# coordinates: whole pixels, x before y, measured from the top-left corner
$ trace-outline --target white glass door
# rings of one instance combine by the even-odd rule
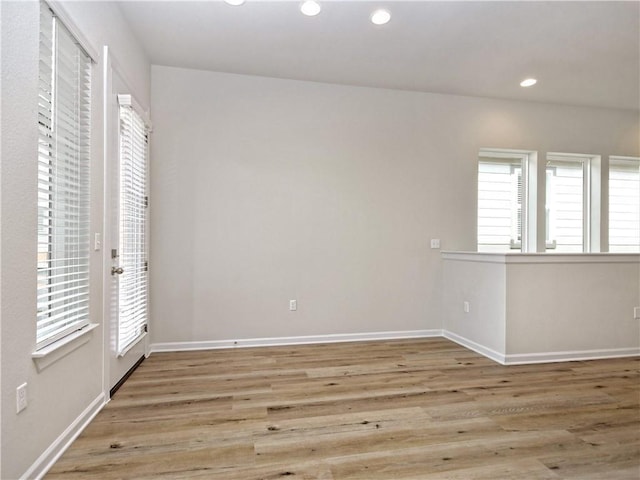
[[[105,98],[106,124],[106,153],[107,177],[106,194],[108,217],[105,233],[107,257],[105,272],[108,277],[105,295],[106,305],[105,309],[108,325],[105,341],[108,345],[108,357],[105,367],[108,371],[106,388],[113,391],[145,355],[147,350],[148,292],[147,158],[148,142],[144,121],[135,113],[126,84],[107,59],[107,94]]]

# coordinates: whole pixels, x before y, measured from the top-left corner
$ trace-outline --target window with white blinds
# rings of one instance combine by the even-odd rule
[[[523,173],[526,168],[526,156],[516,155],[493,154],[489,152],[485,156],[481,156],[478,163],[478,251],[506,251],[521,250],[523,230],[523,215],[526,208],[522,205],[525,198],[524,190]]]
[[[146,197],[146,182],[148,142],[147,131],[144,121],[131,105],[130,95],[119,96],[120,130],[120,228],[119,251],[120,265],[124,272],[119,276],[118,297],[119,311],[118,334],[118,350],[121,355],[145,332],[147,321],[147,280]]]
[[[610,157],[609,166],[609,252],[640,252],[640,158],[616,157]]]
[[[558,252],[585,252],[586,221],[587,215],[587,195],[585,173],[589,166],[589,158],[566,154],[549,154],[547,157],[546,174],[546,240],[547,250],[554,250]]]
[[[41,3],[40,16],[38,114],[39,129],[38,148],[38,181],[37,292],[37,350],[48,345],[89,323],[89,175],[90,153],[90,95],[91,59],[45,3]]]

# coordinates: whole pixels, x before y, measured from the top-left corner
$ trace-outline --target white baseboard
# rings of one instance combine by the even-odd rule
[[[510,354],[506,355],[504,364],[511,365],[563,362],[601,359],[640,356],[640,348],[621,348],[617,349],[606,349],[579,351],[553,352],[534,353],[524,354]]]
[[[480,354],[503,365],[516,365],[563,362],[615,358],[640,356],[640,348],[599,349],[595,350],[550,352],[533,353],[523,354],[503,354],[466,338],[449,331],[443,329],[443,336],[448,339]]]
[[[379,340],[388,340],[412,338],[441,337],[443,331],[437,328],[432,330],[422,330],[342,334],[336,334],[305,336],[262,338],[211,341],[152,343],[150,347],[150,353],[159,352],[200,350],[253,347],[276,346],[328,343],[351,342]]]
[[[102,393],[96,398],[90,404],[69,426],[40,456],[28,470],[22,475],[21,479],[41,479],[97,414],[103,407],[106,403],[104,393]]]
[[[208,341],[154,343],[149,345],[149,353],[237,348],[296,345],[383,340],[414,338],[444,337],[460,345],[503,365],[511,365],[545,363],[636,356],[640,356],[640,348],[609,349],[601,350],[554,352],[549,352],[525,354],[504,354],[447,330],[432,329],[426,330],[360,333],[350,334],[335,334],[308,336],[282,337]]]
[[[505,355],[487,347],[479,344],[473,341],[449,331],[443,329],[443,336],[448,339],[460,345],[484,356],[501,364],[505,365]]]

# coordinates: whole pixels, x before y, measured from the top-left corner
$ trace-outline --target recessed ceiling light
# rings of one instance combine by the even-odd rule
[[[242,5],[245,1],[246,0],[224,0],[225,2],[226,3],[233,6],[238,6]]]
[[[533,78],[529,78],[524,80],[520,83],[520,86],[525,87],[529,87],[535,85],[537,82],[537,80]]]
[[[301,12],[305,15],[310,16],[314,16],[320,13],[321,9],[320,5],[317,1],[313,0],[307,0],[302,3],[300,8]]]
[[[390,21],[391,15],[389,11],[382,9],[378,9],[371,14],[371,22],[377,25],[384,25]]]

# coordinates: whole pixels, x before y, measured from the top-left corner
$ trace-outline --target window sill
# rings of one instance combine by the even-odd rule
[[[78,348],[88,342],[93,336],[89,334],[100,325],[95,323],[91,323],[80,330],[79,330],[43,348],[32,353],[32,358],[39,372],[43,370]]]

